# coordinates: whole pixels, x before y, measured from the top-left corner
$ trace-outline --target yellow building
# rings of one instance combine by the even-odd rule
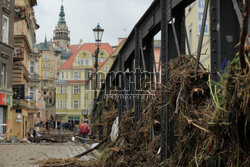
[[[110,69],[114,62],[117,57],[118,54],[125,41],[124,37],[123,39],[119,41],[119,45],[117,46],[113,52],[103,63],[98,66],[97,76],[97,97],[98,97],[102,86],[105,82],[108,72],[109,74]],[[95,74],[93,73],[87,84],[86,89],[87,87],[86,93],[87,99],[86,101],[88,114],[88,118],[91,118],[91,113],[93,109],[94,105],[95,91],[94,92],[95,84]]]
[[[28,130],[32,129],[34,125],[34,115],[38,110],[37,106],[38,98],[39,76],[37,72],[39,55],[36,50],[36,37],[35,32],[39,27],[36,22],[34,13],[33,6],[37,5],[37,0],[15,0],[16,15],[14,27],[14,40],[15,54],[13,60],[13,89],[14,93],[13,98],[12,126],[12,135],[19,139],[27,137]]]
[[[41,55],[41,57],[39,60],[39,71],[41,78],[41,83],[40,87],[41,91],[41,97],[43,100],[45,104],[46,108],[46,119],[49,120],[54,119],[55,115],[55,99],[56,93],[55,82],[57,79],[58,72],[60,59],[60,50],[56,48],[53,47],[53,43],[51,42],[47,42],[46,38],[44,43],[42,43],[38,44],[37,47]]]
[[[187,7],[185,13],[186,18],[186,22],[187,34],[192,55],[197,56],[197,51],[199,39],[201,25],[202,23],[203,11],[205,4],[205,0],[197,0]],[[210,48],[210,44],[209,25],[209,17],[207,17],[203,42],[201,53],[200,61],[206,68],[210,69],[210,59],[211,55]],[[209,12],[208,15],[206,16],[209,16]]]
[[[57,92],[56,97],[56,120],[63,122],[67,122],[72,121],[78,123],[83,119],[82,110],[88,109],[89,103],[88,99],[89,95],[87,94],[89,93],[86,89],[86,85],[88,84],[89,80],[92,76],[94,69],[94,65],[93,67],[95,61],[94,57],[94,53],[96,49],[96,43],[86,43],[81,46],[59,69],[59,79],[56,83]],[[100,52],[98,58],[99,66],[103,65],[106,60],[109,59],[113,52],[113,48],[107,43],[102,43],[100,48]],[[109,71],[110,65],[107,64],[105,68]]]

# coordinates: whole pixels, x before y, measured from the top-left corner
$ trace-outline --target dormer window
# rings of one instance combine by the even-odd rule
[[[80,65],[84,65],[84,60],[78,60],[78,64]]]
[[[89,65],[89,60],[85,60],[85,65]]]
[[[78,65],[84,66],[85,65],[89,65],[89,60],[78,60]]]
[[[104,59],[99,59],[99,62],[104,62],[106,60]]]

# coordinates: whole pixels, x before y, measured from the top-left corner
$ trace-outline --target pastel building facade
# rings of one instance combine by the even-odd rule
[[[89,102],[87,97],[91,96],[89,91],[86,91],[87,85],[94,72],[94,64],[95,62],[94,53],[96,49],[96,43],[84,43],[59,69],[59,78],[56,82],[56,120],[63,122],[68,122],[72,121],[76,123],[81,122],[83,118],[87,118],[87,115],[83,116],[82,111],[88,109]],[[111,56],[113,52],[113,48],[107,43],[102,43],[100,48],[100,52],[98,56],[99,67]],[[110,68],[110,66],[107,67]]]

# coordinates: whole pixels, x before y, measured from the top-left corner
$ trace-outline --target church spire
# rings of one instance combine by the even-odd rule
[[[64,7],[62,3],[60,11],[58,24],[66,24],[65,17]],[[63,1],[62,2],[63,4]]]
[[[54,32],[53,41],[54,43],[58,43],[61,48],[67,48],[70,44],[70,30],[69,32],[68,27],[65,20],[65,16],[63,2],[62,0],[62,4],[60,10],[59,16],[59,20],[55,28]]]

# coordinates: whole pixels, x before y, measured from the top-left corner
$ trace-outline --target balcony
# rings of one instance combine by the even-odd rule
[[[29,104],[27,100],[23,99],[18,99],[20,100],[16,99],[13,99],[13,108],[28,108],[26,107],[30,105]]]
[[[31,52],[30,54],[30,58],[31,57],[35,59],[37,60],[42,56],[40,54],[35,52]]]
[[[24,47],[16,47],[14,48],[13,57],[13,62],[23,61],[24,59]]]
[[[40,75],[38,74],[33,73],[35,74],[30,74],[31,82],[40,82]]]

